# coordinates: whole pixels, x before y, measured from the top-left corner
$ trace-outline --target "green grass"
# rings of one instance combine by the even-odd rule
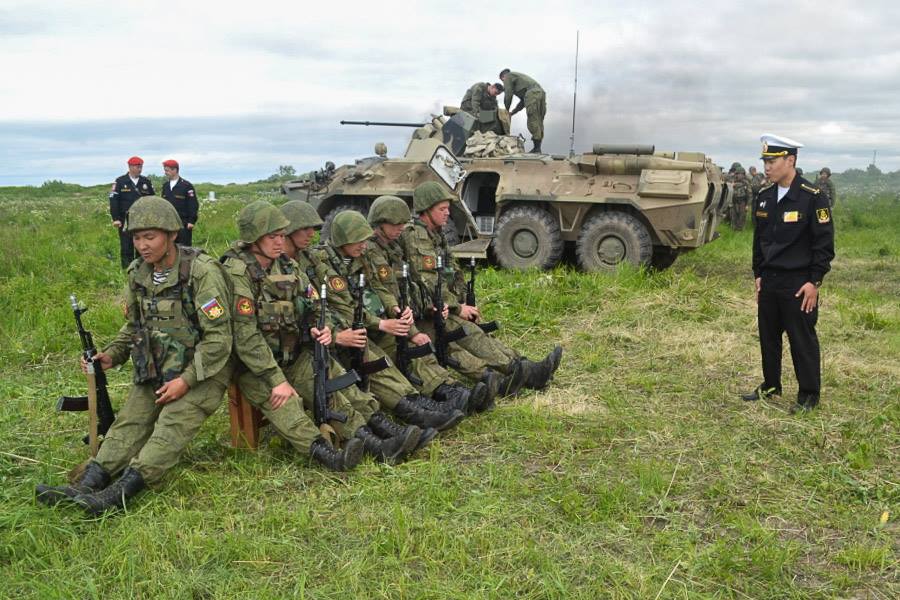
[[[898,574],[900,493],[900,402],[900,206],[891,196],[842,199],[836,218],[838,256],[822,290],[823,403],[818,411],[797,418],[786,413],[797,391],[786,352],[785,398],[746,405],[736,395],[760,382],[760,374],[749,258],[750,233],[724,231],[718,241],[680,258],[666,273],[625,270],[616,276],[579,273],[570,268],[519,274],[487,269],[479,279],[480,301],[503,323],[502,338],[536,358],[559,340],[567,350],[552,388],[501,403],[494,412],[466,421],[412,462],[393,468],[367,462],[354,472],[340,476],[311,467],[275,440],[254,453],[228,448],[225,410],[210,418],[186,455],[160,486],[134,502],[126,513],[89,521],[73,511],[45,509],[32,500],[36,483],[63,480],[66,470],[86,457],[83,415],[54,413],[55,398],[62,393],[82,393],[84,383],[76,365],[79,350],[67,298],[73,290],[91,306],[84,320],[100,343],[111,338],[121,321],[117,240],[106,213],[105,188],[0,188],[0,534],[0,597],[43,598],[892,598],[900,594]],[[220,186],[218,204],[201,206],[201,225],[194,237],[217,255],[234,236],[233,214],[246,202],[269,195],[265,186]],[[128,367],[109,374],[115,404],[123,398],[130,378]]]

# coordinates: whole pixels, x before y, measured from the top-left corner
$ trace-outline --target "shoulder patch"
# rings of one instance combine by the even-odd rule
[[[422,256],[423,267],[426,269],[435,269],[436,265],[435,258],[429,255]]]
[[[238,315],[247,316],[254,314],[254,306],[253,302],[250,298],[243,296],[237,296],[236,301],[235,310]]]
[[[387,265],[380,265],[377,270],[378,275],[381,280],[385,280],[389,279],[390,275],[390,270]]]
[[[818,188],[808,185],[804,183],[801,183],[800,186],[804,190],[816,195],[820,194],[821,190]]]
[[[330,277],[328,282],[331,289],[336,292],[341,292],[347,288],[347,284],[343,277],[338,276]]]
[[[816,210],[817,219],[818,223],[823,224],[830,222],[830,208],[820,208]]]
[[[219,303],[216,297],[213,297],[212,299],[200,306],[202,311],[210,320],[218,319],[224,315],[224,309]]]

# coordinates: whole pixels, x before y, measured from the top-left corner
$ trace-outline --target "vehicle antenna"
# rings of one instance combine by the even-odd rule
[[[572,121],[572,126],[570,138],[570,150],[569,155],[570,157],[574,156],[575,129],[576,115],[577,89],[577,76],[578,64],[579,42],[579,31],[576,29],[576,41],[575,64],[574,81],[573,98]]]

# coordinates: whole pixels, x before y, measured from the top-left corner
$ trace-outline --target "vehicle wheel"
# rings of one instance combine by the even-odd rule
[[[368,211],[368,206],[364,209],[357,205],[352,204],[348,202],[341,202],[330,211],[326,215],[323,219],[324,223],[321,230],[320,237],[320,241],[324,242],[329,239],[331,222],[337,214],[346,210],[354,210],[366,216]]]
[[[563,243],[558,222],[546,211],[535,206],[516,206],[504,212],[499,218],[492,246],[498,261],[502,267],[512,269],[527,269],[533,267],[541,269],[550,269],[558,263],[563,253]]]
[[[626,213],[615,211],[596,213],[583,224],[576,246],[576,251],[579,264],[585,271],[614,271],[620,264],[627,262],[635,266],[645,265],[650,262],[653,250],[652,240],[645,226],[635,217]]]
[[[668,247],[662,246],[654,246],[650,263],[653,268],[660,271],[669,268],[675,261],[678,256],[678,251]]]

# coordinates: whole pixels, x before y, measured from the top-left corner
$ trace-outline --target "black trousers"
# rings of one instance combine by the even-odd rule
[[[176,243],[180,245],[191,247],[192,245],[192,229],[188,229],[187,227],[183,227],[177,234]]]
[[[783,334],[787,333],[800,395],[812,395],[818,397],[821,388],[820,349],[815,327],[818,315],[818,306],[810,313],[801,312],[802,299],[794,296],[808,279],[806,273],[768,272],[763,271],[761,279],[761,288],[758,305],[758,325],[765,387],[781,389],[781,378]]]
[[[126,269],[135,258],[136,256],[133,240],[133,236],[131,232],[127,232],[124,225],[118,231],[120,242],[120,249],[121,265],[123,269]]]

